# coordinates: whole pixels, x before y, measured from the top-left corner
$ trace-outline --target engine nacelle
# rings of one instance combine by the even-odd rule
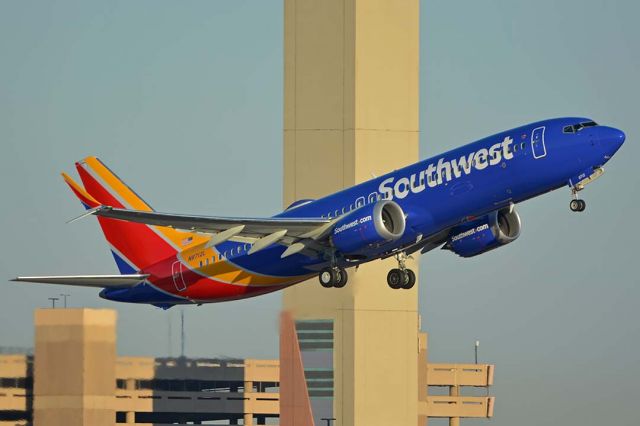
[[[341,252],[347,254],[356,254],[368,248],[396,240],[404,234],[405,228],[405,218],[404,213],[399,205],[393,201],[387,200],[383,200],[364,206],[342,217],[336,224],[332,232],[332,243]]]
[[[493,212],[481,218],[453,228],[451,232],[448,240],[444,248],[452,251],[462,257],[472,257],[489,251],[496,248],[510,243],[514,241],[520,236],[521,224],[519,216],[516,211],[509,208],[505,208]]]

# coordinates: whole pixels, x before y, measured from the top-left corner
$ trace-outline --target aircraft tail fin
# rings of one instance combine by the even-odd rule
[[[173,256],[185,246],[200,242],[207,238],[195,234],[177,231],[173,229],[100,217],[98,219],[105,237],[108,242],[117,265],[122,274],[134,274],[155,263]],[[143,211],[154,211],[149,205],[114,173],[96,157],[88,157],[76,163],[76,168],[80,176],[83,186],[73,181],[67,174],[62,174],[65,181],[87,210],[104,205],[118,208],[131,209]]]

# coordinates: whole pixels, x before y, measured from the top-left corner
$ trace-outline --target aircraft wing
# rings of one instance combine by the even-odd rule
[[[28,276],[18,277],[10,281],[50,284],[56,284],[102,288],[123,288],[132,287],[144,281],[150,275],[140,274],[130,274],[126,275],[84,275],[62,276]]]
[[[211,234],[211,239],[206,245],[213,246],[228,240],[253,243],[249,255],[275,243],[290,246],[289,250],[283,253],[283,257],[300,252],[315,245],[318,249],[317,241],[328,235],[334,222],[333,220],[321,218],[233,218],[161,213],[153,211],[144,211],[124,209],[101,205],[87,211],[84,216],[91,214],[102,217],[157,226],[163,226],[193,232]],[[302,244],[301,240],[308,240]]]

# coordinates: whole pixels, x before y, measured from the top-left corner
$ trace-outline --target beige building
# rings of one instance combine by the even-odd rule
[[[308,350],[330,346],[325,322],[293,324],[290,317],[284,317],[282,323],[281,360],[115,357],[115,311],[86,309],[40,309],[35,311],[35,354],[0,354],[0,426],[27,425],[84,425],[91,426],[125,424],[149,425],[186,424],[280,424],[280,401],[295,401],[295,407],[285,405],[284,410],[294,409],[295,425],[304,426],[306,420],[312,419],[310,401],[332,398],[334,387],[332,375],[323,370],[310,367],[309,362],[320,352]],[[493,383],[493,365],[427,364],[426,335],[420,334],[419,355],[416,359],[417,412],[423,425],[427,417],[450,417],[455,425],[460,417],[492,417],[493,398],[462,396],[464,387],[487,387]],[[428,389],[448,388],[448,395],[429,395]],[[377,391],[391,401],[394,397],[384,388]],[[281,374],[289,385],[280,389]],[[303,365],[302,358],[305,353],[307,364]],[[376,373],[385,376],[386,370]]]
[[[75,309],[40,309],[35,311],[35,354],[0,354],[0,425],[70,426],[77,425],[96,426],[122,424],[150,425],[211,423],[218,424],[278,424],[279,410],[279,364],[276,360],[115,357],[115,330],[116,312],[111,310]]]

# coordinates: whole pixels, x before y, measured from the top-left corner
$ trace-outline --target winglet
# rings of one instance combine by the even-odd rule
[[[82,203],[87,209],[94,209],[102,205],[94,198],[81,186],[77,183],[66,173],[62,172],[61,174],[64,180],[73,192]]]

